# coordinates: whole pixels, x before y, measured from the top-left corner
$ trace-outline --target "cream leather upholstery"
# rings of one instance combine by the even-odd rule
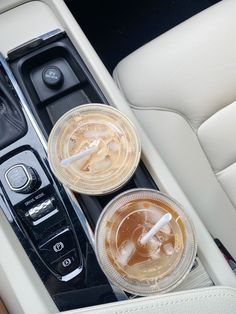
[[[130,314],[134,313],[141,314],[145,313],[152,314],[169,314],[173,313],[178,314],[221,314],[231,314],[236,313],[236,290],[231,288],[223,287],[214,287],[212,288],[202,289],[177,293],[168,294],[159,296],[141,298],[117,303],[111,303],[107,305],[88,308],[66,312],[62,312],[65,314],[78,314],[82,313],[95,314]]]
[[[5,56],[7,51],[17,45],[38,35],[58,27],[65,29],[80,54],[84,59],[88,67],[96,79],[110,103],[124,112],[134,120],[129,108],[100,60],[62,0],[42,0],[48,5],[46,7],[34,0],[23,7],[19,7],[5,13],[0,17],[1,49]],[[4,254],[0,254],[0,295],[6,304],[9,311],[14,314],[25,313],[57,313],[56,308],[17,239],[5,218],[0,216],[0,230],[1,248]],[[72,313],[133,313],[139,307],[139,312],[143,313],[143,306],[150,314],[159,312],[164,313],[196,313],[235,313],[235,290],[227,288],[213,288],[149,298],[143,298],[132,301],[115,303],[105,306],[72,311]],[[208,270],[218,284],[236,285],[224,260],[212,244],[206,231],[200,221],[196,219],[201,243],[206,244],[200,246],[199,254]],[[179,190],[172,181],[167,175],[166,167],[162,166],[162,183],[172,188],[171,193],[175,192],[179,194]],[[0,12],[7,10],[12,6],[16,6],[29,0],[0,0]],[[141,133],[147,148],[146,153],[151,161],[159,157],[145,134]],[[215,262],[208,265],[209,256]],[[202,312],[198,310],[201,305]],[[58,21],[53,15],[57,15]],[[153,177],[156,172],[152,172]]]
[[[63,30],[62,26],[56,18],[51,9],[45,4],[40,1],[31,1],[22,5],[17,6],[17,5],[21,3],[26,2],[26,0],[0,0],[0,49],[1,53],[6,57],[8,51],[20,45],[41,35],[56,29],[58,28]],[[9,10],[8,12],[1,13],[4,10]],[[14,6],[16,6],[10,10],[9,9]]]
[[[225,0],[190,19],[142,47],[120,62],[114,72],[114,78],[158,151],[181,186],[212,235],[220,239],[236,259],[236,252],[235,238],[236,234],[236,103],[236,0]]]

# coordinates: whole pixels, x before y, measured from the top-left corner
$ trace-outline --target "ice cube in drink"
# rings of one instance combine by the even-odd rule
[[[144,295],[167,291],[171,289],[182,280],[191,267],[196,253],[196,241],[194,232],[191,224],[180,206],[170,198],[154,190],[142,189],[136,189],[124,193],[120,195],[108,204],[101,216],[96,229],[96,251],[99,262],[105,273],[112,282],[119,285],[124,290],[135,294]],[[167,223],[143,244],[141,240],[166,213],[171,213],[171,220]]]

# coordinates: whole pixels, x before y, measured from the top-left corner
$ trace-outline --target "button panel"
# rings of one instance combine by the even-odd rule
[[[43,273],[50,271],[54,279],[66,282],[78,276],[83,270],[83,258],[81,254],[81,250],[75,234],[73,230],[74,228],[68,215],[68,209],[65,208],[65,200],[60,193],[58,187],[54,182],[52,177],[48,176],[48,173],[42,160],[40,162],[38,154],[31,150],[26,149],[21,151],[0,163],[1,169],[1,184],[0,191],[4,197],[7,197],[7,201],[19,225],[29,240],[32,247],[29,255],[35,258],[40,258],[43,262],[40,267],[44,269]],[[57,261],[53,269],[51,265]],[[68,253],[74,251],[72,253],[67,257]],[[63,259],[60,265],[59,260]],[[60,272],[56,271],[61,268]]]
[[[73,249],[75,248],[75,246],[72,233],[69,229],[70,228],[65,228],[44,243],[40,245],[39,244],[39,249],[42,255],[50,264]]]

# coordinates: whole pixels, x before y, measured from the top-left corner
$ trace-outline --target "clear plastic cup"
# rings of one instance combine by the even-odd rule
[[[197,243],[194,229],[192,224],[186,215],[181,205],[170,197],[155,190],[143,189],[133,189],[125,192],[119,195],[108,204],[103,211],[96,226],[95,239],[96,253],[100,266],[110,281],[124,290],[135,295],[145,296],[170,291],[182,282],[191,269],[196,255]],[[144,245],[141,242],[142,237],[167,213],[171,214],[171,220],[167,223]]]
[[[133,125],[127,117],[117,110],[109,106],[100,104],[87,104],[75,108],[68,112],[59,119],[53,128],[49,137],[48,146],[48,152],[50,165],[57,178],[65,185],[74,191],[85,194],[94,195],[106,194],[117,190],[131,178],[139,163],[141,151],[141,146],[139,138]]]

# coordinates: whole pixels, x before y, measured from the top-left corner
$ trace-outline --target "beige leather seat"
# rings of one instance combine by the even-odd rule
[[[142,125],[150,137],[156,148],[174,175],[212,235],[221,240],[232,255],[236,259],[236,0],[224,0],[183,23],[139,49],[120,62],[114,72],[114,77],[116,81]]]
[[[152,314],[168,314],[172,313],[179,314],[222,314],[231,314],[236,313],[236,289],[225,287],[212,287],[203,289],[187,291],[162,295],[135,299],[133,300],[112,303],[95,307],[86,308],[62,313],[67,314],[131,314],[141,314],[145,313]]]

